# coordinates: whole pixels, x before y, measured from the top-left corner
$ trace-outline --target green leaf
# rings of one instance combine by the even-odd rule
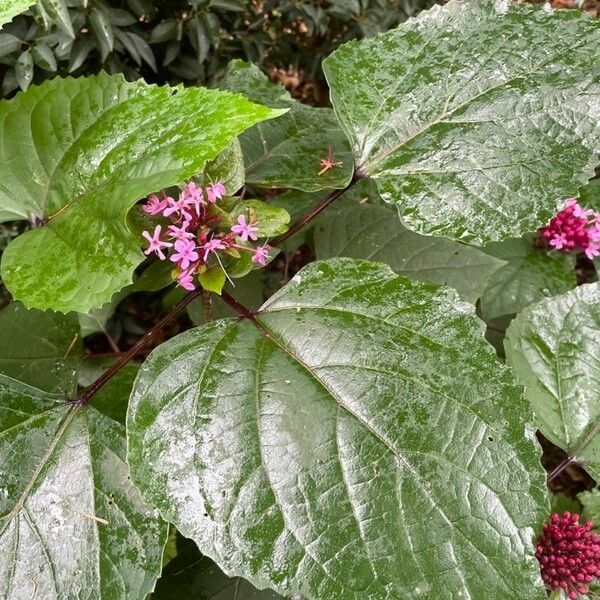
[[[65,315],[48,311],[26,310],[19,302],[13,302],[0,311],[0,373],[49,393],[63,394],[69,396],[74,392],[73,377],[82,359],[83,351],[77,317],[73,314]]]
[[[276,116],[281,112],[253,104],[239,96],[208,89],[158,87],[139,81],[128,83],[120,76],[102,74],[84,79],[54,79],[0,104],[0,152],[12,159],[0,162],[0,219],[28,218],[32,215],[45,220],[46,225],[28,232],[9,245],[2,258],[2,278],[13,295],[31,307],[86,312],[107,302],[115,292],[131,283],[131,273],[144,257],[141,251],[142,240],[131,234],[126,225],[126,215],[133,204],[150,193],[182,182],[201,172],[206,162],[228,147],[239,133],[258,121]]]
[[[247,219],[253,220],[257,222],[258,230],[257,235],[260,237],[268,237],[278,235],[287,231],[290,220],[290,216],[286,210],[277,206],[258,200],[243,200],[237,204],[231,214],[233,222],[236,222],[239,215],[245,215]]]
[[[222,290],[226,280],[226,274],[220,266],[214,265],[198,275],[198,280],[201,285],[206,291],[215,293],[221,295]]]
[[[19,86],[23,91],[27,90],[33,78],[33,62],[32,53],[28,50],[24,50],[19,56],[15,65],[15,74]]]
[[[31,6],[36,2],[33,0],[0,0],[0,27],[9,22],[17,15],[27,10]]]
[[[583,510],[581,514],[581,519],[584,523],[589,520],[593,521],[595,531],[597,532],[600,525],[600,488],[595,488],[588,491],[583,491],[576,496],[583,506]]]
[[[270,590],[258,591],[248,582],[240,578],[229,577],[210,559],[202,556],[193,542],[187,540],[183,550],[166,566],[154,592],[151,600],[170,600],[188,598],[195,600],[284,600],[281,596]]]
[[[128,415],[128,459],[137,487],[183,535],[190,538],[228,574],[243,576],[258,588],[270,586],[282,594],[300,593],[310,599],[418,598],[545,598],[533,552],[535,534],[548,512],[545,480],[527,406],[508,369],[497,362],[483,336],[483,324],[453,290],[412,282],[377,263],[340,259],[309,264],[265,304],[253,320],[226,319],[185,332],[155,349],[142,367],[131,397]]]
[[[80,313],[78,316],[82,337],[101,332],[108,336],[107,327],[108,322],[113,315],[118,305],[128,294],[132,290],[133,286],[131,286],[118,293],[116,293],[110,301],[99,308],[90,310],[88,313]]]
[[[90,12],[89,17],[90,29],[96,40],[100,51],[102,62],[106,61],[108,54],[112,52],[114,47],[114,37],[112,28],[108,16],[101,10],[94,8]]]
[[[397,211],[389,207],[372,204],[351,205],[346,204],[320,220],[314,231],[316,258],[323,259],[341,256],[385,262],[396,272],[421,281],[446,285],[454,288],[464,300],[475,304],[490,277],[504,265],[503,261],[487,255],[475,248],[442,238],[422,236],[405,228],[397,217]]]
[[[32,57],[35,63],[42,68],[54,72],[57,70],[57,62],[53,52],[47,45],[41,44],[36,44],[32,50]]]
[[[594,179],[589,181],[587,185],[580,189],[579,198],[581,206],[594,209],[595,210],[600,211],[600,179]]]
[[[58,397],[49,395],[0,374],[0,598],[38,598],[46,600],[64,600],[68,598],[101,598],[141,600],[151,591],[160,572],[163,546],[167,529],[153,508],[145,504],[136,488],[131,484],[125,458],[125,428],[91,408],[82,410],[68,406]]]
[[[338,125],[331,109],[310,107],[295,101],[282,86],[270,83],[267,77],[254,65],[236,60],[230,63],[225,77],[219,84],[221,88],[242,93],[254,101],[268,106],[289,109],[288,113],[273,123],[261,123],[242,135],[240,139],[246,164],[246,182],[264,187],[286,187],[309,191],[316,191],[328,188],[343,188],[348,184],[352,176],[354,166],[348,142]],[[320,159],[327,157],[330,144],[332,149],[333,159],[343,164],[318,176],[321,169]]]
[[[20,48],[22,44],[21,40],[13,35],[6,33],[0,33],[0,58],[17,51]]]
[[[543,298],[567,292],[576,285],[576,276],[571,258],[561,253],[551,253],[535,247],[531,240],[519,239],[490,244],[485,249],[486,253],[504,261],[506,264],[494,274],[481,296],[480,303],[482,318],[486,321],[499,316],[518,313],[527,306]]]
[[[65,0],[39,0],[40,3],[45,11],[49,16],[70,38],[75,39],[75,35],[69,14],[67,4]]]
[[[597,430],[600,419],[600,404],[598,400],[600,389],[597,373],[600,368],[600,290],[597,283],[581,286],[562,296],[546,299],[525,309],[513,321],[507,332],[505,343],[507,359],[524,385],[526,394],[533,407],[537,425],[544,436],[582,464],[596,480],[600,480],[600,437]],[[585,446],[580,450],[580,445],[585,441]]]
[[[559,200],[577,195],[578,187],[593,175],[600,144],[598,117],[600,109],[600,78],[596,69],[600,44],[600,22],[578,11],[553,11],[502,0],[451,0],[445,7],[437,6],[391,31],[359,42],[350,42],[337,49],[323,63],[337,117],[350,140],[360,169],[374,177],[385,201],[396,204],[406,225],[418,231],[481,244],[534,231],[552,215]]]
[[[169,261],[154,261],[148,266],[134,283],[126,289],[130,292],[145,291],[157,291],[166,287],[174,282],[173,275],[173,264]]]
[[[239,141],[236,139],[229,147],[224,150],[213,160],[208,162],[204,170],[203,174],[195,178],[199,185],[204,187],[220,180],[225,186],[229,196],[234,194],[243,187],[245,180],[243,155]]]

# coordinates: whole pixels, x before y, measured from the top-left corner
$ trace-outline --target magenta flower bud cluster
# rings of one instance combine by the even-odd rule
[[[222,182],[217,182],[204,188],[199,187],[195,182],[189,182],[182,188],[177,200],[163,193],[162,197],[150,195],[141,209],[148,215],[163,218],[163,224],[156,224],[153,234],[146,230],[142,234],[147,241],[146,256],[155,253],[160,260],[171,260],[177,272],[176,278],[180,286],[189,291],[196,289],[195,276],[207,268],[213,257],[222,265],[218,252],[234,249],[252,253],[251,262],[264,266],[269,256],[270,247],[266,244],[253,247],[247,240],[256,241],[258,238],[258,224],[247,220],[245,215],[239,215],[236,224],[226,231],[219,231],[219,219],[210,209],[211,205],[215,204],[226,195],[226,189]],[[165,218],[169,224],[164,223]]]
[[[592,259],[600,254],[600,214],[591,210],[584,210],[575,199],[571,198],[566,201],[565,208],[556,214],[546,226],[540,229],[541,237],[549,247],[565,252],[576,251],[585,253],[588,258]]]
[[[589,584],[596,578],[600,577],[600,536],[591,531],[593,524],[589,521],[583,525],[579,523],[579,515],[571,513],[567,511],[561,516],[555,513],[551,517],[550,522],[544,525],[543,532],[539,539],[536,550],[536,556],[540,564],[543,581],[550,590],[562,589],[570,600],[575,600],[581,595],[589,593]]]

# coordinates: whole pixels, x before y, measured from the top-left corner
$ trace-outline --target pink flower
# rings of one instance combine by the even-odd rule
[[[555,513],[551,516],[550,522],[544,525],[543,532],[538,541],[535,554],[539,562],[543,581],[550,590],[562,589],[570,600],[575,600],[581,595],[589,593],[589,584],[596,578],[600,577],[600,537],[591,531],[593,525],[591,521],[581,525],[579,521],[579,515],[565,512],[562,516]]]
[[[565,233],[556,233],[554,237],[549,241],[549,246],[553,246],[557,249],[561,249],[566,246],[568,242],[567,237]]]
[[[586,218],[591,215],[595,212],[590,209],[586,210],[582,209],[582,208],[579,204],[575,198],[569,198],[565,203],[566,208],[572,208],[573,212],[572,213],[574,217],[579,218],[583,218],[588,219]]]
[[[185,270],[189,267],[190,263],[198,260],[199,256],[198,252],[196,252],[196,247],[194,242],[189,240],[177,240],[174,245],[175,251],[177,252],[170,257],[171,262],[178,262],[181,269]]]
[[[181,196],[176,202],[172,197],[167,197],[168,206],[163,212],[163,216],[167,217],[174,213],[177,214],[181,214],[185,220],[192,220],[192,215],[187,211],[188,207],[186,201]]]
[[[251,259],[252,262],[265,266],[267,260],[269,256],[269,252],[271,249],[271,247],[265,244],[266,245],[256,247],[254,250],[254,253]]]
[[[155,251],[160,260],[165,260],[166,257],[162,251],[162,248],[172,247],[174,245],[172,243],[164,242],[160,240],[161,229],[162,229],[161,225],[157,225],[152,236],[150,234],[148,231],[143,231],[142,235],[149,243],[148,249],[143,252],[147,255]]]
[[[183,189],[180,195],[180,197],[188,207],[192,205],[195,207],[196,213],[199,217],[201,214],[201,207],[205,207],[206,203],[204,199],[202,189],[193,181],[187,184]]]
[[[598,243],[590,242],[585,251],[586,256],[592,261],[595,257],[600,255],[600,243]]]
[[[158,196],[153,194],[149,196],[146,203],[142,206],[142,210],[146,213],[153,216],[159,214],[167,207],[168,203],[166,199],[161,200]]]
[[[257,237],[258,228],[256,224],[247,223],[244,215],[239,215],[237,220],[238,224],[233,226],[231,229],[232,232],[239,236],[242,241],[246,241],[249,239],[255,241],[259,238]]]
[[[193,279],[193,269],[186,269],[179,274],[177,278],[178,282],[178,285],[189,291],[192,291],[196,289]]]
[[[218,250],[228,248],[221,239],[217,239],[213,238],[200,247],[204,250],[203,261],[206,263],[210,253]]]
[[[595,223],[588,231],[589,239],[593,242],[600,242],[600,223],[596,222]]]
[[[178,240],[186,240],[194,238],[194,233],[187,230],[190,224],[190,221],[183,221],[182,225],[178,228],[177,225],[170,225],[168,228],[168,232],[169,236]]]
[[[218,181],[214,185],[206,187],[205,189],[209,202],[214,203],[225,195],[226,189],[222,182]]]

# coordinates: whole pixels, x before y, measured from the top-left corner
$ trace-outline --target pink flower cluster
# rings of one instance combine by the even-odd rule
[[[571,198],[566,201],[565,208],[556,214],[547,225],[539,230],[546,245],[563,252],[576,251],[583,251],[588,258],[592,259],[600,254],[600,214],[591,210],[584,210],[575,199]]]
[[[595,578],[600,577],[600,536],[590,531],[593,525],[591,521],[581,525],[579,521],[579,515],[566,511],[563,515],[552,514],[550,522],[544,525],[543,532],[539,539],[536,549],[536,556],[540,564],[543,581],[551,590],[562,589],[570,600],[575,600],[581,595],[589,593],[589,585]]]
[[[178,285],[190,291],[195,289],[194,276],[207,267],[212,255],[221,264],[217,251],[227,251],[234,252],[240,250],[252,253],[251,261],[264,266],[269,256],[270,247],[266,244],[255,247],[249,244],[248,240],[256,241],[258,237],[258,223],[248,221],[245,215],[239,215],[236,224],[226,231],[218,231],[219,218],[212,213],[210,208],[227,193],[222,181],[201,189],[195,182],[189,182],[182,189],[177,199],[163,194],[162,198],[156,195],[149,196],[142,209],[147,215],[168,219],[169,224],[163,233],[163,225],[157,224],[152,235],[148,230],[141,233],[148,243],[145,255],[155,253],[160,260],[171,260],[177,270]]]

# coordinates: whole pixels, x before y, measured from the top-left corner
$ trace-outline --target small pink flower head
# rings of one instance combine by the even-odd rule
[[[163,216],[168,217],[173,214],[177,216],[182,216],[184,220],[191,220],[192,216],[187,208],[189,208],[185,200],[180,197],[177,201],[170,197],[167,197],[168,206],[164,209]]]
[[[201,207],[205,207],[206,203],[204,199],[202,189],[193,181],[185,185],[180,194],[180,200],[183,200],[184,204],[188,207],[194,206],[197,215],[201,216]]]
[[[179,228],[177,225],[170,225],[167,231],[169,236],[177,240],[188,240],[194,238],[194,233],[187,230],[191,222],[188,221],[184,221]]]
[[[217,238],[213,238],[205,243],[201,247],[204,252],[203,257],[203,261],[206,263],[211,252],[216,252],[217,250],[226,249],[227,247],[222,240]]]
[[[222,182],[219,181],[211,186],[206,187],[206,191],[207,197],[209,202],[214,203],[222,198],[226,193],[226,188]]]
[[[193,278],[193,273],[194,275],[193,269],[186,269],[179,274],[177,278],[178,285],[187,290],[192,291],[196,289]]]
[[[251,223],[247,223],[244,215],[239,215],[237,220],[238,224],[234,225],[230,230],[238,236],[239,236],[242,241],[246,241],[249,239],[256,241],[258,238],[257,234],[258,230],[258,225]]]
[[[198,252],[196,252],[196,247],[194,242],[190,240],[177,240],[174,245],[176,253],[170,257],[170,261],[179,263],[180,268],[184,270],[188,269],[190,263],[198,260],[199,256]]]
[[[566,247],[568,243],[567,237],[565,233],[556,233],[553,238],[549,241],[549,245],[554,247],[557,249],[561,249]]]
[[[168,205],[166,198],[162,200],[156,195],[153,194],[148,197],[146,203],[142,206],[142,210],[149,215],[154,216],[160,214]]]
[[[543,581],[550,590],[562,589],[570,600],[575,600],[581,595],[589,593],[589,584],[596,578],[600,577],[600,537],[591,531],[593,525],[591,521],[581,525],[579,521],[579,515],[565,512],[562,516],[555,513],[551,516],[550,522],[544,525],[543,532],[538,541],[535,554],[539,562]]]
[[[147,231],[143,231],[142,236],[147,240],[149,244],[148,248],[143,252],[147,255],[155,251],[160,260],[165,260],[166,257],[162,251],[162,248],[168,248],[174,245],[171,243],[165,242],[160,240],[161,229],[162,229],[161,225],[157,225],[154,230],[154,234],[152,235]]]
[[[588,234],[590,241],[595,242],[600,242],[600,223],[596,221],[592,227],[588,230]]]
[[[251,259],[251,261],[262,266],[266,266],[266,262],[269,257],[269,252],[272,248],[266,244],[265,245],[256,247],[254,250],[254,253]]]

